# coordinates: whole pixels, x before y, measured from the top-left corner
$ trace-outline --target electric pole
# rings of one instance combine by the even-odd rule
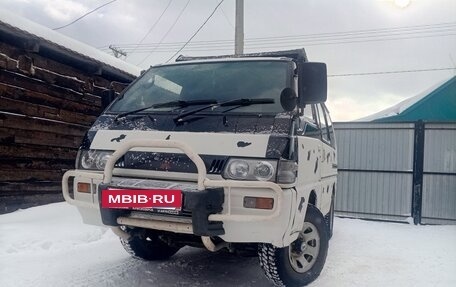
[[[244,0],[236,0],[235,23],[235,55],[239,55],[244,53]]]
[[[109,45],[109,49],[111,49],[113,53],[113,55],[117,58],[123,57],[122,56],[126,58],[127,57],[127,53],[112,45]]]

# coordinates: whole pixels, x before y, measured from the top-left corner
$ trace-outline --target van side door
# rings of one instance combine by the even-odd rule
[[[316,107],[318,115],[319,126],[322,132],[321,137],[321,141],[322,143],[320,153],[321,174],[322,194],[322,199],[320,207],[323,213],[329,211],[332,195],[335,190],[335,187],[337,179],[337,162],[335,144],[336,144],[331,120],[330,119],[329,114],[324,104],[317,104]]]

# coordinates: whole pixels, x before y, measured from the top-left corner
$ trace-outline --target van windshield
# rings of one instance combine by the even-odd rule
[[[111,107],[109,112],[125,112],[172,101],[189,101],[213,99],[220,103],[231,100],[243,98],[255,99],[260,98],[273,98],[275,103],[245,106],[237,108],[232,112],[253,113],[278,113],[283,111],[280,102],[280,94],[283,89],[290,86],[290,61],[268,61],[262,60],[260,61],[244,61],[212,62],[192,64],[187,63],[167,66],[154,67],[147,71],[144,75],[128,88],[122,96],[117,98]],[[162,107],[153,109],[156,111],[169,111],[177,107]],[[229,109],[226,107],[219,107],[215,111],[209,110],[204,112],[219,112]]]

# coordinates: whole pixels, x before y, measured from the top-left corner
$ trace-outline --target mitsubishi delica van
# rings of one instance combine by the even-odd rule
[[[183,246],[203,247],[214,252],[221,250],[242,254],[256,254],[267,277],[277,286],[300,286],[308,284],[318,277],[324,265],[333,228],[334,204],[336,190],[337,160],[333,127],[325,103],[327,96],[326,64],[308,62],[304,49],[286,51],[221,57],[179,57],[175,63],[155,66],[146,71],[112,101],[86,134],[78,153],[76,169],[65,172],[62,185],[65,200],[77,207],[85,223],[110,227],[126,250],[135,257],[147,260],[163,260],[173,256]]]

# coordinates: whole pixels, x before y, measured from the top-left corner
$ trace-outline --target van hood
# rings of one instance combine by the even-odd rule
[[[115,150],[125,139],[170,139],[182,141],[190,145],[197,153],[235,155],[265,157],[280,157],[285,152],[283,144],[284,138],[288,143],[288,135],[291,125],[291,114],[285,113],[274,116],[263,117],[256,115],[214,115],[193,119],[181,125],[176,125],[173,121],[174,115],[153,115],[153,119],[150,115],[138,115],[116,122],[113,115],[105,114],[100,116],[91,127],[84,138],[81,149],[92,149]],[[115,138],[125,135],[120,139]]]
[[[122,143],[131,140],[147,139],[154,140],[171,140],[183,142],[190,146],[196,153],[204,155],[217,155],[247,157],[268,158],[277,158],[281,156],[287,143],[287,137],[276,136],[272,137],[266,134],[244,134],[222,133],[203,133],[181,132],[148,131],[128,130],[99,130],[94,137],[89,149],[106,150],[117,150]],[[142,148],[138,147],[131,150],[134,151],[157,152],[168,153],[183,153],[177,149],[149,148]]]
[[[291,117],[284,116],[278,117],[260,118],[256,116],[228,117],[210,117],[184,125],[176,126],[170,117],[157,120],[156,114],[152,122],[148,116],[141,116],[136,120],[128,119],[117,123],[113,120],[114,116],[102,115],[94,124],[84,138],[80,149],[115,150],[123,143],[129,140],[143,139],[158,140],[172,140],[185,142],[199,154],[207,166],[208,172],[216,165],[220,168],[230,156],[277,159],[284,157],[288,157],[289,141],[288,133],[291,125]],[[134,148],[123,157],[119,167],[134,169],[161,170],[181,172],[195,172],[190,159],[179,150],[175,149],[145,148]],[[163,121],[162,125],[157,123],[157,121]]]

